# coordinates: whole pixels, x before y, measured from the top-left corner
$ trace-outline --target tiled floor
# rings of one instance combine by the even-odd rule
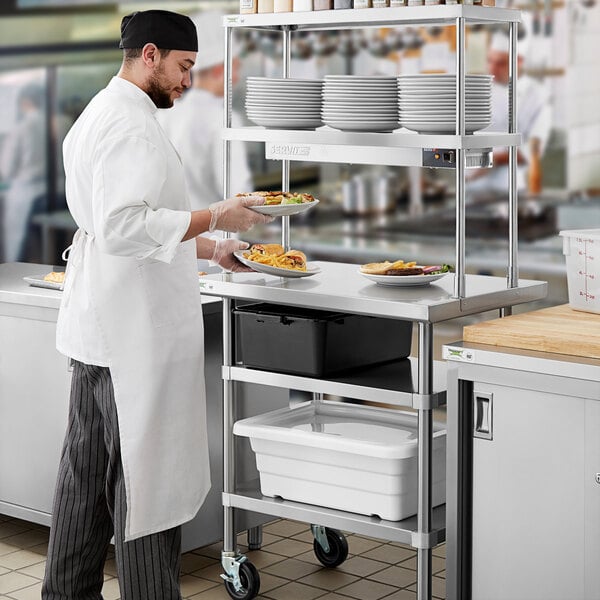
[[[263,544],[261,550],[247,552],[244,535],[239,538],[240,550],[245,553],[259,571],[261,580],[261,593],[257,598],[275,600],[416,600],[416,558],[414,550],[402,545],[351,534],[347,534],[350,552],[347,560],[336,569],[324,569],[315,557],[312,548],[312,535],[307,524],[286,520],[276,520],[263,528]],[[48,528],[0,515],[0,600],[39,600],[47,550]],[[219,575],[222,571],[220,564],[220,543],[183,554],[181,570],[181,585],[184,598],[196,600],[229,600]],[[445,546],[441,545],[433,550],[433,594],[435,598],[445,598]],[[114,561],[109,558],[105,570],[104,600],[116,600],[120,597]]]

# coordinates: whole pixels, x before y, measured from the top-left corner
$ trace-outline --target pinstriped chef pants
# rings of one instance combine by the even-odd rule
[[[117,415],[112,382],[109,369],[75,362],[72,381],[68,427],[61,458],[56,489],[45,576],[42,588],[42,600],[102,600],[103,570],[111,538],[114,534],[116,564],[121,596],[121,600],[180,600],[179,573],[181,542],[181,531],[179,527],[128,542],[123,541],[127,506],[121,458]]]

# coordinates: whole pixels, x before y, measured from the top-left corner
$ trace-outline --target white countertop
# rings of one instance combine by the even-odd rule
[[[540,374],[586,380],[597,384],[597,398],[600,399],[600,360],[591,358],[562,354],[488,345],[469,342],[457,342],[444,346],[443,356],[446,360],[463,364],[470,364],[510,369]]]

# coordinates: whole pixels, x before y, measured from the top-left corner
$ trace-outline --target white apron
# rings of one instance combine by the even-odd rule
[[[126,541],[177,526],[195,517],[210,488],[210,478],[205,399],[202,304],[199,291],[194,240],[178,243],[189,219],[180,161],[146,107],[146,100],[132,84],[114,79],[71,132],[65,147],[69,207],[80,227],[74,238],[69,258],[57,329],[57,349],[79,361],[110,367],[118,416],[127,502]],[[152,143],[161,150],[154,166],[145,159],[145,170],[131,169],[131,155],[143,156],[144,143],[135,140],[118,142],[100,161],[113,176],[101,181],[101,188],[88,185],[87,164],[99,164],[87,159],[89,139],[98,129],[94,116],[120,110],[123,96],[129,98],[125,108],[132,111],[132,120],[138,118],[142,133],[151,128]],[[173,237],[171,262],[140,257],[135,249],[149,244],[145,232],[152,230],[154,238]],[[128,198],[142,193],[153,210],[126,213]],[[123,212],[102,204],[123,203]],[[81,228],[86,222],[98,231],[87,233]],[[118,216],[105,227],[101,224],[112,214]],[[152,178],[160,170],[160,186]],[[89,187],[93,203],[84,195]],[[173,233],[173,223],[180,223]]]
[[[94,238],[79,230],[74,239],[68,262],[63,304],[66,315],[72,292],[71,283],[89,284],[89,309],[95,316],[110,358],[108,365],[112,378],[118,415],[123,468],[127,500],[126,541],[179,525],[193,518],[201,506],[210,488],[210,471],[208,451],[204,375],[203,326],[200,296],[198,289],[194,240],[183,243],[171,264],[149,259],[136,265],[131,259],[104,254],[98,251]]]

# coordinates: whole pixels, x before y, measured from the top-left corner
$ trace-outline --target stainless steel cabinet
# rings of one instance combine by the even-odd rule
[[[490,350],[470,344],[459,348],[453,359],[471,354],[470,364],[454,363],[450,352],[448,399],[448,464],[447,537],[448,575],[447,599],[454,600],[600,600],[600,466],[600,361],[585,361],[583,366],[571,357],[529,352]]]
[[[31,287],[22,280],[23,276],[40,276],[51,270],[47,266],[13,263],[0,265],[0,513],[46,525],[50,525],[56,477],[67,421],[71,376],[67,359],[56,350],[55,341],[60,292]],[[210,300],[203,304],[204,316],[207,407],[212,489],[196,518],[184,525],[182,532],[182,546],[185,551],[216,542],[221,539],[223,514],[221,498],[223,470],[222,423],[223,414],[221,376],[222,352],[222,314],[220,301]],[[288,406],[289,392],[263,386],[239,384],[238,394],[251,401],[244,405],[250,410],[262,412]],[[271,518],[247,513],[236,524],[236,532],[258,526]],[[243,452],[249,459],[240,463],[239,476],[245,478],[259,477],[249,452]],[[247,410],[242,416],[252,416]]]
[[[66,426],[71,376],[66,358],[55,350],[56,310],[37,306],[3,304],[0,313],[0,512],[36,522],[49,524],[57,469]]]

